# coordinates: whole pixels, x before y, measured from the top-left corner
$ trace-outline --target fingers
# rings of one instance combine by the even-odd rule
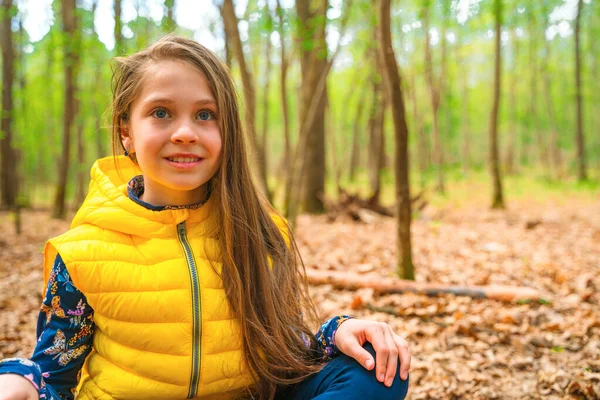
[[[376,352],[376,376],[377,380],[383,383],[388,387],[392,385],[397,368],[399,358],[401,366],[399,373],[401,379],[406,380],[410,367],[410,362],[411,358],[407,342],[400,336],[396,335],[386,323],[378,323],[371,328],[367,333],[368,340],[371,342]]]
[[[387,324],[383,323],[376,323],[368,332],[368,338],[376,352],[376,377],[378,381],[384,383],[385,381],[388,361],[390,350],[390,346],[386,337]]]
[[[355,341],[348,344],[348,351],[346,354],[350,356],[360,363],[362,366],[368,370],[370,370],[373,368],[374,364],[373,356],[369,352],[363,348],[359,342]]]
[[[397,368],[399,351],[395,342],[393,336],[394,335],[389,326],[386,325],[386,329],[384,329],[385,336],[387,345],[389,352],[386,366],[385,381],[385,385],[389,387],[392,385]]]
[[[336,333],[337,346],[340,351],[356,360],[367,370],[372,370],[374,366],[376,379],[389,387],[392,386],[399,361],[400,365],[399,374],[401,379],[407,380],[411,362],[411,356],[405,339],[395,334],[389,325],[382,322],[351,320],[341,326]],[[361,345],[366,341],[371,342],[376,354],[375,358]]]
[[[399,352],[400,362],[401,365],[400,370],[400,379],[406,380],[408,376],[408,373],[410,369],[411,359],[410,351],[407,343],[404,338],[393,333],[393,338]]]

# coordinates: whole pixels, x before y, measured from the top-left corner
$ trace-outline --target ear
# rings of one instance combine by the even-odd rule
[[[127,148],[131,154],[132,152],[133,154],[134,150],[133,141],[130,134],[129,127],[127,124],[122,122],[121,126],[120,127],[120,134],[122,143],[126,150]]]

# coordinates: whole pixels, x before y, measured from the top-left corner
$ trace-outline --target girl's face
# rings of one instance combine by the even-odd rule
[[[169,60],[153,63],[147,69],[147,74],[140,94],[131,105],[129,121],[122,131],[123,144],[131,153],[135,152],[138,164],[143,173],[145,190],[142,197],[144,201],[154,205],[187,205],[197,203],[205,199],[205,184],[215,173],[219,165],[222,143],[220,128],[217,120],[218,114],[217,105],[206,76],[196,68],[186,62]]]

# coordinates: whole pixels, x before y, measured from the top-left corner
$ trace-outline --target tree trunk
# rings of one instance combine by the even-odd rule
[[[114,0],[114,16],[115,24],[114,29],[115,47],[115,51],[117,56],[123,56],[124,54],[123,37],[122,33],[121,6],[121,0]]]
[[[462,162],[463,174],[466,176],[469,172],[471,167],[470,134],[470,114],[469,89],[469,83],[468,79],[469,75],[468,62],[467,57],[463,54],[461,57],[461,64],[463,68],[461,72],[462,77],[461,81],[462,85],[462,119],[461,123],[462,137]],[[461,43],[458,51],[460,55],[462,52],[466,53],[466,46]]]
[[[433,66],[431,50],[429,29],[430,13],[430,3],[428,0],[423,7],[423,22],[425,34],[425,74],[429,85],[432,110],[433,123],[434,157],[438,171],[438,177],[437,190],[441,193],[445,193],[444,175],[443,166],[443,154],[441,145],[441,141],[438,122],[438,112],[440,101],[440,92],[439,88],[435,82],[433,71]]]
[[[518,120],[517,111],[517,86],[518,82],[517,65],[519,51],[518,38],[514,32],[516,28],[511,30],[511,42],[514,43],[513,58],[514,59],[513,66],[511,73],[510,92],[510,111],[511,125],[509,141],[506,152],[505,165],[506,163],[506,172],[509,174],[513,174],[516,172],[515,161],[519,159],[516,155],[517,137],[518,137],[517,130],[517,124]]]
[[[103,134],[104,130],[102,127],[102,117],[101,119],[102,112],[101,107],[94,93],[91,97],[92,108],[95,114],[94,118],[96,122],[96,133],[95,131],[97,157],[100,158],[106,156],[105,144],[104,139],[105,138]],[[102,77],[102,72],[101,68],[96,68],[95,73],[94,84],[99,85],[101,81]],[[99,0],[95,0],[92,5],[92,21],[95,20],[95,14],[97,9],[98,1]],[[95,37],[99,40],[94,24],[92,24],[92,32]]]
[[[537,151],[538,157],[545,171],[549,171],[549,164],[545,142],[540,127],[540,122],[537,113],[537,94],[538,90],[537,85],[537,78],[539,73],[537,63],[537,24],[533,11],[531,11],[529,29],[530,49],[529,61],[531,74],[531,90],[529,111],[530,115],[529,118],[533,121],[531,125],[533,126],[534,134],[537,145]]]
[[[397,214],[398,218],[397,225],[398,276],[402,279],[409,279],[414,280],[414,269],[412,257],[410,224],[411,226],[411,207],[409,181],[408,129],[406,122],[405,109],[400,78],[392,44],[390,24],[391,0],[380,0],[379,9],[379,20],[380,50],[383,63],[383,73],[389,101],[391,105],[395,131],[395,168]]]
[[[86,179],[85,158],[85,150],[83,133],[84,131],[84,124],[82,119],[78,117],[79,121],[77,123],[77,161],[78,165],[77,172],[77,182],[75,198],[74,202],[73,207],[76,211],[80,207],[83,202],[85,198],[86,192]],[[77,110],[79,110],[79,104],[77,104]]]
[[[61,6],[63,24],[64,46],[64,78],[65,86],[62,152],[59,167],[59,179],[56,194],[53,213],[53,218],[64,218],[66,214],[65,201],[70,158],[71,131],[74,124],[75,118],[76,71],[77,55],[73,44],[76,39],[76,0],[62,0],[62,8]]]
[[[21,108],[20,106],[21,112],[26,112],[27,108],[25,106],[25,92],[27,84],[26,77],[25,53],[26,39],[26,34],[23,23],[23,17],[21,14],[19,17],[19,50],[18,52],[19,64],[18,68],[19,72],[19,90],[22,95]]]
[[[418,146],[418,162],[420,174],[420,185],[421,189],[424,189],[426,184],[426,172],[430,165],[431,156],[430,155],[428,140],[423,128],[423,123],[419,114],[417,95],[417,89],[415,75],[411,74],[411,86],[409,92],[411,98],[413,113],[413,129],[417,132]]]
[[[587,173],[584,136],[583,127],[583,110],[581,88],[581,65],[580,42],[581,13],[583,5],[583,0],[578,0],[577,14],[575,24],[575,68],[576,90],[576,109],[577,131],[576,139],[578,170],[578,180],[583,181],[587,180]]]
[[[23,19],[23,15],[19,13],[19,38],[17,43],[18,65],[16,69],[18,78],[18,88],[20,95],[20,99],[18,107],[13,105],[17,114],[18,112],[23,121],[29,121],[29,109],[27,106],[27,95],[26,91],[27,85],[26,62],[25,49],[27,45],[27,34],[24,28]],[[16,177],[16,184],[18,188],[17,193],[17,210],[20,210],[19,206],[31,203],[31,188],[27,186],[29,183],[24,170],[21,166],[23,165],[23,151],[20,149],[14,149],[15,165],[17,170]],[[19,132],[19,126],[15,129]]]
[[[247,66],[242,44],[239,34],[238,25],[238,20],[234,8],[232,0],[224,0],[222,7],[220,9],[225,27],[232,51],[239,65],[241,74],[243,87],[246,119],[251,146],[254,153],[254,158],[258,164],[259,182],[265,194],[268,192],[267,171],[264,161],[265,157],[264,150],[259,143],[256,134],[256,94],[253,75]]]
[[[280,54],[281,58],[280,79],[280,93],[281,99],[284,130],[284,153],[282,163],[285,180],[284,205],[285,215],[287,215],[289,209],[292,184],[291,175],[291,171],[293,160],[291,149],[290,129],[289,118],[289,112],[287,98],[287,79],[288,59],[286,53],[284,24],[283,11],[279,0],[277,2],[277,12],[279,23],[279,31],[281,51]]]
[[[544,36],[549,24],[549,12],[544,9],[544,14],[547,15],[545,28],[543,32],[544,38],[545,58],[541,74],[543,78],[543,86],[548,122],[548,126],[550,130],[549,157],[551,166],[550,171],[555,180],[559,178],[561,174],[561,161],[558,132],[558,128],[555,119],[555,110],[552,96],[551,81],[551,76],[548,66],[551,61],[551,48],[550,43]]]
[[[228,27],[227,27],[224,22],[224,29],[223,29],[225,44],[225,60],[226,64],[229,68],[231,71],[233,65],[232,60],[233,58],[231,46],[230,41],[231,43],[231,39],[229,36]],[[223,12],[222,8],[222,4],[219,8],[221,14],[223,17]]]
[[[499,164],[498,137],[498,119],[501,90],[501,41],[502,11],[502,0],[495,0],[495,47],[496,51],[495,58],[494,86],[493,99],[493,104],[490,117],[490,166],[493,182],[493,194],[492,209],[504,208],[503,193]]]
[[[15,56],[11,26],[11,21],[16,8],[13,4],[12,0],[2,0],[0,27],[0,43],[2,50],[2,103],[0,129],[1,134],[0,138],[1,170],[0,174],[1,182],[2,200],[1,207],[7,209],[13,209],[17,203],[18,185],[16,159],[16,152],[12,144],[12,139],[13,105],[14,61]]]
[[[366,92],[370,86],[366,81],[361,90],[357,93],[360,93],[357,101],[356,110],[354,114],[352,139],[350,155],[349,176],[349,181],[354,183],[356,179],[356,175],[361,159],[361,148],[359,144],[361,130],[364,129],[362,122],[365,109],[365,103]],[[373,114],[371,113],[371,118]],[[373,99],[374,103],[375,99]]]
[[[340,108],[339,127],[344,132],[353,131],[348,144],[344,139],[340,145],[342,149],[350,149],[350,151],[345,151],[340,165],[344,164],[344,160],[347,162],[349,174],[348,173],[349,182],[355,182],[358,165],[358,161],[360,158],[358,143],[360,132],[360,124],[365,102],[364,103],[365,90],[368,85],[365,85],[360,78],[364,73],[362,66],[357,64],[350,79],[353,85],[348,85],[342,98],[344,99],[344,107]],[[352,118],[351,110],[355,102],[355,97],[358,105]],[[350,121],[351,128],[348,127]],[[345,134],[342,138],[346,138]]]
[[[175,0],[165,0],[166,14],[165,18],[163,20],[163,30],[165,33],[169,33],[174,31],[176,26],[174,20],[174,16]]]
[[[54,101],[49,101],[44,110],[44,117],[48,122],[45,133],[54,144],[60,142],[60,135],[56,118],[56,105]],[[45,194],[48,192],[48,181],[51,176],[55,176],[57,172],[54,168],[50,169],[42,163],[38,163],[37,168],[36,179],[34,185],[41,187]],[[55,77],[55,50],[56,44],[55,36],[50,32],[48,36],[48,43],[45,61],[45,67],[49,77]],[[46,83],[44,89],[44,94],[47,99],[52,99],[52,95],[57,88],[53,79],[49,79]],[[50,158],[53,160],[59,160],[59,153],[54,147],[50,151]],[[48,151],[46,147],[42,145],[38,151]],[[58,162],[54,165],[58,166]]]
[[[372,84],[373,94],[373,99],[371,111],[369,119],[369,135],[368,158],[368,174],[372,195],[371,200],[379,203],[380,187],[381,185],[380,174],[382,162],[382,156],[383,129],[385,114],[385,103],[382,80],[375,76]],[[377,62],[377,70],[381,71],[382,63]]]
[[[81,111],[81,100],[75,91],[74,111],[75,117],[74,123],[76,124],[77,134],[77,161],[76,188],[73,208],[75,211],[83,204],[87,190],[87,185],[86,178],[88,170],[87,166],[85,164],[85,141],[84,137],[85,119]],[[74,53],[77,57],[74,68],[74,82],[78,82],[80,76],[79,71],[79,55],[82,54],[82,50],[80,36],[76,34],[77,40],[75,40]],[[79,87],[82,93],[90,88],[82,88],[84,84],[78,83],[75,88]]]
[[[439,117],[439,110],[442,109],[445,120],[443,124],[439,124],[438,128],[440,133],[440,148],[442,165],[445,159],[444,147],[441,141],[441,137],[451,138],[451,108],[447,106],[447,99],[450,89],[450,82],[448,78],[448,41],[446,37],[448,28],[448,24],[450,20],[450,4],[451,0],[441,0],[443,13],[441,23],[440,46],[441,57],[440,64],[440,73],[438,81],[438,119]],[[443,193],[445,184],[438,182],[438,186],[442,187],[441,192]],[[452,159],[452,153],[450,152],[449,158]]]
[[[267,146],[269,108],[269,94],[271,67],[271,61],[270,57],[271,49],[271,42],[270,37],[272,31],[268,30],[265,45],[265,61],[266,65],[265,70],[265,80],[263,96],[263,109],[262,132],[261,139],[262,141],[261,146],[263,153],[263,165],[266,180],[268,176],[268,155]],[[273,199],[273,195],[268,185],[265,185],[267,199],[272,203]],[[270,11],[267,3],[265,6],[268,20],[271,20]],[[270,27],[272,24],[268,24]]]
[[[305,123],[308,111],[307,107],[311,100],[327,64],[327,45],[325,39],[325,29],[326,21],[325,17],[328,5],[328,0],[323,0],[318,3],[319,7],[315,11],[311,6],[310,1],[295,2],[299,21],[300,36],[305,43],[312,43],[312,46],[301,46],[300,55],[302,79],[299,118],[301,125]],[[301,178],[305,179],[302,204],[304,211],[311,213],[320,213],[324,211],[323,197],[325,192],[325,107],[327,96],[326,88],[318,99],[317,111],[311,125],[307,130],[307,144],[303,150],[306,164],[306,174]]]
[[[326,104],[326,124],[327,128],[326,133],[330,140],[330,150],[329,152],[331,160],[331,171],[333,172],[333,176],[337,195],[339,196],[342,192],[341,183],[341,163],[338,159],[338,148],[336,136],[335,121],[332,114],[329,101]]]

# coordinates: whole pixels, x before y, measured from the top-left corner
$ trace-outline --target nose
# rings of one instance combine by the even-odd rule
[[[173,133],[170,140],[174,143],[185,144],[190,144],[198,142],[198,134],[194,130],[190,122],[186,121],[182,121],[177,127]]]

